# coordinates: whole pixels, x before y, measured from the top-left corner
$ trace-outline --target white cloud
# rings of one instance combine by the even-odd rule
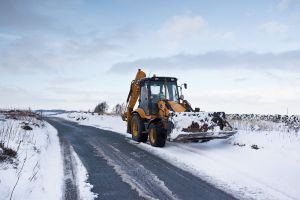
[[[1,39],[6,40],[11,40],[20,39],[21,37],[17,35],[13,34],[1,33],[0,31],[0,41]]]
[[[277,9],[281,11],[283,11],[287,9],[288,9],[289,6],[291,2],[291,0],[279,0],[278,4],[277,5]]]
[[[199,48],[203,50],[207,45],[212,46],[216,44],[216,41],[223,43],[226,41],[231,41],[236,39],[236,31],[232,30],[223,29],[209,24],[209,22],[203,17],[199,15],[195,16],[185,15],[183,16],[175,16],[170,18],[163,23],[157,33],[155,40],[160,48],[168,54],[174,54],[182,52],[190,53],[194,53],[199,52]]]
[[[45,15],[38,12],[34,9],[33,8],[36,4],[31,1],[26,2],[25,4],[24,2],[19,0],[14,0],[16,1],[1,1],[0,12],[0,26],[8,28],[12,28],[18,30],[32,30],[32,29],[36,30],[45,29],[49,30],[49,29],[53,28],[53,19],[48,16]]]
[[[285,114],[286,108],[288,108],[292,112],[289,114],[298,114],[300,111],[298,104],[299,100],[299,96],[297,95],[300,91],[299,87],[290,88],[285,86],[282,87],[275,84],[275,86],[273,87],[263,85],[259,86],[255,86],[248,88],[224,88],[224,83],[222,89],[213,88],[213,90],[207,91],[209,90],[202,89],[201,93],[191,95],[191,100],[193,100],[195,105],[202,105],[203,109],[210,111],[223,110],[230,113],[251,113],[274,114]]]
[[[96,33],[87,35],[78,35],[76,36],[72,35],[67,37],[62,35],[53,35],[49,34],[39,35],[34,34],[27,36],[20,37],[0,34],[0,38],[11,38],[4,47],[0,45],[0,73],[27,73],[51,71],[58,71],[63,68],[67,68],[86,65],[91,61],[93,65],[101,60],[102,64],[107,59],[113,56],[115,61],[117,56],[116,54],[122,50],[128,43],[134,40],[129,38],[131,33],[125,33],[126,29],[114,30],[111,35],[102,36]]]
[[[221,38],[225,39],[226,40],[230,40],[235,39],[236,35],[235,32],[231,31],[227,31],[221,34]]]
[[[210,52],[202,54],[179,54],[167,57],[146,58],[137,60],[130,62],[119,63],[112,66],[110,71],[118,73],[123,73],[127,71],[131,71],[135,68],[132,66],[142,66],[145,68],[152,70],[159,70],[170,69],[170,68],[179,70],[204,69],[245,69],[257,71],[275,70],[280,70],[287,71],[291,70],[296,73],[300,73],[300,50],[293,51],[289,51],[276,54],[272,53],[241,52],[233,51],[218,51]]]
[[[288,30],[288,26],[286,25],[273,20],[274,21],[269,21],[261,24],[259,27],[259,28],[267,33],[282,33],[287,31]]]
[[[201,36],[206,29],[207,27],[207,23],[202,16],[176,16],[166,22],[161,28],[158,33],[162,39],[167,41],[173,45],[176,46],[180,44],[185,41],[192,40]]]

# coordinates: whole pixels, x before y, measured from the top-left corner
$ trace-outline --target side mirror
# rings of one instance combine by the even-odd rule
[[[184,88],[187,89],[187,85],[188,84],[184,83]]]

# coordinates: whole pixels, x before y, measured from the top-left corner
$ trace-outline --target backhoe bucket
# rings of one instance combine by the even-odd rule
[[[197,141],[199,140],[204,141],[208,141],[214,139],[225,139],[230,137],[238,131],[233,130],[229,123],[226,121],[224,112],[172,112],[169,118],[169,121],[171,125],[169,137],[171,141]]]

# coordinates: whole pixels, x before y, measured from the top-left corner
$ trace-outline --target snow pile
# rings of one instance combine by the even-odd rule
[[[16,153],[15,156],[7,157],[4,160],[0,161],[0,189],[1,199],[46,199],[61,199],[62,195],[63,173],[63,168],[59,142],[57,135],[57,131],[49,124],[35,117],[30,113],[14,112],[12,113],[5,113],[5,117],[2,113],[0,124],[0,143],[6,148]]]
[[[275,122],[269,121],[265,123],[259,120],[251,122],[252,129],[248,127],[249,119],[242,119],[240,126],[235,126],[240,129],[237,134],[227,140],[216,140],[205,143],[184,143],[168,142],[164,148],[156,148],[144,143],[137,144],[131,143],[164,159],[177,166],[194,174],[211,183],[217,187],[230,193],[240,199],[300,199],[300,193],[299,189],[300,181],[300,140],[299,133],[294,131],[285,131],[286,129],[281,129],[282,122]],[[126,123],[122,121],[120,116],[99,115],[88,113],[68,113],[57,115],[66,119],[79,122],[81,124],[88,125],[117,132],[131,138],[130,134],[126,134]]]
[[[191,113],[184,112],[180,113],[171,113],[170,121],[173,123],[174,127],[170,135],[170,138],[173,139],[177,138],[177,136],[184,133],[189,134],[189,132],[183,130],[189,130],[192,125],[193,124],[197,124],[197,130],[198,128],[200,132],[201,130],[201,129],[208,129],[207,132],[216,132],[220,131],[219,127],[217,126],[213,126],[216,124],[212,121],[214,113],[203,112]],[[204,131],[206,130],[202,130],[203,132]]]
[[[214,137],[215,136],[223,136],[221,132],[226,131],[232,131],[232,128],[226,123],[225,122],[225,113],[223,112],[183,112],[179,113],[171,113],[170,116],[170,120],[173,124],[174,125],[172,130],[170,134],[170,139],[173,140],[177,139],[179,135],[192,134],[190,133],[197,132],[205,132],[204,136]],[[226,134],[223,135],[226,136]]]

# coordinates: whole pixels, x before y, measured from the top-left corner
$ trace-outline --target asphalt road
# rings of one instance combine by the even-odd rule
[[[72,158],[68,153],[71,146],[81,159],[89,174],[88,182],[94,186],[92,192],[99,194],[98,199],[106,199],[110,200],[117,199],[161,199],[165,200],[170,199],[189,199],[194,200],[199,199],[203,199],[207,200],[212,199],[233,199],[232,196],[216,188],[197,177],[172,165],[165,161],[137,147],[138,144],[131,143],[122,135],[109,131],[88,126],[84,126],[58,118],[48,118],[47,121],[57,129],[63,147],[64,163],[68,171],[64,174],[70,177],[65,185],[67,191],[65,197],[67,199],[76,199],[78,195],[72,175],[72,166],[69,165],[72,163]]]

